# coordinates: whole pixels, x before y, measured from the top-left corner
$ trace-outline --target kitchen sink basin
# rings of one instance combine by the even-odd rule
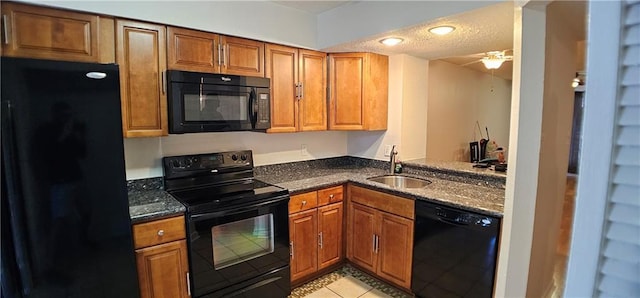
[[[386,176],[381,176],[369,178],[367,180],[380,183],[396,188],[423,188],[431,184],[431,181],[424,179],[415,178],[411,177],[394,175],[384,175]]]

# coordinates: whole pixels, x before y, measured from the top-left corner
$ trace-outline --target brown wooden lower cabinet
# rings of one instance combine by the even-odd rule
[[[307,211],[299,212],[294,215],[290,215],[289,220],[290,238],[291,260],[290,266],[291,268],[291,279],[296,280],[307,275],[317,272],[317,244],[316,240],[317,230],[317,210],[313,209]]]
[[[413,238],[414,226],[413,219],[397,215],[383,210],[395,210],[406,216],[413,217],[412,201],[410,200],[358,187],[349,186],[349,193],[347,225],[347,258],[354,264],[375,274],[384,279],[405,289],[410,289],[413,246]]]
[[[319,237],[318,252],[318,270],[321,270],[335,264],[340,262],[343,258],[343,243],[342,239],[343,221],[343,206],[342,202],[340,202],[318,208],[318,233]]]
[[[289,220],[291,259],[291,280],[293,284],[311,278],[322,270],[330,267],[341,262],[344,258],[343,249],[343,219],[344,209],[342,199],[343,187],[339,186],[292,196],[289,205],[290,214]],[[312,209],[305,209],[312,205]],[[317,203],[320,207],[315,207]]]
[[[380,212],[378,219],[379,225],[378,244],[378,248],[377,252],[378,256],[378,275],[405,288],[410,288],[411,284],[412,257],[413,249],[413,231],[414,233],[413,221],[402,217],[384,212]]]
[[[184,215],[170,218],[135,224],[133,228],[133,234],[140,291],[140,297],[145,298],[163,298],[190,297],[188,281],[188,274],[189,270],[188,263]]]
[[[136,250],[136,259],[138,270],[141,298],[150,297],[157,298],[164,297],[168,298],[175,297],[189,297],[186,275],[188,271],[186,239],[149,247],[142,249]]]

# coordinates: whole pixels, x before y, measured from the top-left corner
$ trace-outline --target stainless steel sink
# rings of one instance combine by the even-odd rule
[[[367,179],[374,182],[382,183],[395,188],[423,188],[431,184],[431,181],[424,179],[415,178],[411,177],[394,175],[384,175],[386,176],[381,176],[369,178]]]

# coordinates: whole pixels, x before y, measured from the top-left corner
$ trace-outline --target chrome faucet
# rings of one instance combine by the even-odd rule
[[[389,174],[393,175],[395,173],[396,161],[396,156],[398,153],[395,149],[396,146],[394,144],[393,146],[390,153],[390,169]]]

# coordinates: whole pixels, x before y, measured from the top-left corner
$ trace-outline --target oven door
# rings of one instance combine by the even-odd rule
[[[256,280],[275,271],[284,271],[280,274],[287,274],[278,279],[280,285],[286,277],[285,291],[290,291],[289,277],[288,212],[288,206],[289,196],[285,195],[267,201],[209,213],[191,214],[188,219],[189,260],[190,264],[192,292],[197,297],[216,292],[225,292],[231,287],[246,283],[251,280]],[[283,268],[287,270],[278,270]]]
[[[255,101],[257,96],[253,87],[176,82],[172,82],[170,88],[169,113],[169,133],[178,133],[236,131],[252,130],[256,120]]]

